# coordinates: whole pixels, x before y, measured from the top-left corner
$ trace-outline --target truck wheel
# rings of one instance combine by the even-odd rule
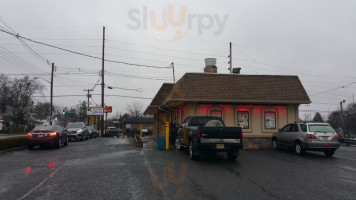
[[[323,153],[327,156],[325,157],[329,157],[334,156],[332,155],[336,152],[335,151],[334,149],[327,149],[323,151],[325,152]]]
[[[33,150],[34,146],[32,145],[28,145],[28,150]]]
[[[229,160],[236,160],[238,156],[239,152],[237,151],[228,151],[227,154]]]
[[[180,142],[178,136],[175,140],[175,147],[177,150],[181,150],[181,147]]]
[[[191,139],[189,142],[188,154],[190,159],[192,160],[196,160],[197,158],[196,154],[195,156],[195,151],[193,147],[193,143]]]

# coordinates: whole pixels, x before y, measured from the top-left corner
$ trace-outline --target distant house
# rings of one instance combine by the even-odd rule
[[[299,104],[310,104],[311,102],[298,76],[258,75],[224,74],[216,74],[216,67],[211,70],[211,66],[206,66],[203,73],[186,73],[176,84],[166,83],[163,84],[144,113],[154,115],[154,128],[153,133],[159,136],[164,136],[165,128],[164,123],[165,121],[181,124],[186,117],[194,115],[208,115],[221,116],[227,126],[242,127],[244,135],[245,148],[263,148],[271,146],[271,134],[288,123],[298,121],[299,119]]]
[[[143,129],[147,129],[150,132],[152,132],[154,123],[154,119],[151,117],[152,118],[144,117],[139,117],[137,118],[129,118],[125,119],[122,123],[124,124],[124,130],[129,129],[134,129],[139,130],[141,125]]]

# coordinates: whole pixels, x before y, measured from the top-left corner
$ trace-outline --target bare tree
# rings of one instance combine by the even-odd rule
[[[48,102],[37,102],[37,103],[34,107],[33,112],[36,114],[37,118],[42,119],[46,119],[49,115],[50,117],[50,103]]]
[[[30,109],[32,105],[32,101],[31,96],[37,92],[41,92],[44,88],[43,85],[33,79],[32,79],[27,76],[26,76],[22,78],[17,78],[10,80],[9,87],[9,95],[8,95],[11,100],[9,103],[12,108],[12,116],[14,121],[22,122],[26,121],[25,120],[26,115],[30,112]]]
[[[130,116],[133,117],[137,117],[135,118],[142,116],[143,114],[143,104],[139,102],[133,102],[128,104],[127,105],[127,110]]]
[[[311,121],[312,119],[312,114],[310,113],[306,113],[302,116],[304,117],[304,121]]]

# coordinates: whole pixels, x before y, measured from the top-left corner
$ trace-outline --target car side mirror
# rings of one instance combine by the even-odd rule
[[[278,129],[278,132],[282,132],[282,129]]]

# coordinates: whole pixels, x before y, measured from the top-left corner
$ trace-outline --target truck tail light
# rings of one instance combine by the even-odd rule
[[[197,139],[201,139],[201,132],[202,131],[198,130],[197,129],[196,134]]]
[[[56,136],[57,134],[57,132],[53,132],[53,133],[48,134],[51,136]]]
[[[33,135],[31,133],[27,133],[27,137],[32,137]]]
[[[318,138],[314,135],[312,134],[308,134],[306,135],[308,139],[316,139]]]

